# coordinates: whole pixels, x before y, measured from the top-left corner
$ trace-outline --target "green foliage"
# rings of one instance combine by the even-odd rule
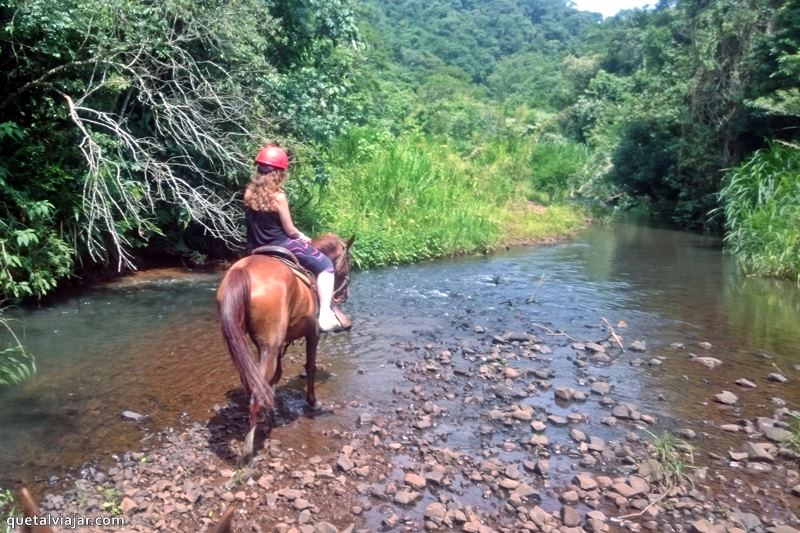
[[[109,486],[105,486],[98,489],[101,495],[102,495],[104,500],[101,506],[103,510],[113,516],[121,516],[123,512],[121,505],[123,497],[123,493],[114,487]]]
[[[564,139],[558,139],[538,143],[533,147],[530,160],[532,168],[532,187],[535,191],[545,193],[549,202],[562,201],[568,197],[574,196],[578,188],[582,185],[590,159],[589,149],[584,144]]]
[[[41,296],[53,289],[59,279],[71,274],[73,252],[52,226],[54,207],[53,203],[28,183],[19,184],[4,161],[0,159],[0,207],[5,212],[0,221],[0,300],[33,296]],[[13,148],[26,140],[27,134],[13,122],[0,123],[0,142],[4,148]],[[47,184],[43,183],[41,188],[47,191]]]
[[[130,0],[109,3],[96,0],[3,0],[0,4],[0,95],[0,141],[3,145],[0,176],[0,298],[38,297],[53,289],[59,280],[94,263],[130,268],[151,242],[159,244],[150,251],[197,258],[240,240],[240,214],[230,195],[248,174],[254,148],[266,140],[279,140],[290,147],[303,143],[306,152],[342,133],[354,118],[351,103],[353,67],[361,49],[351,0],[259,0],[144,3]]]
[[[648,432],[653,438],[651,455],[660,467],[656,481],[665,489],[682,485],[687,475],[687,471],[693,467],[694,461],[693,447],[669,432],[665,430],[660,437]]]
[[[358,235],[358,246],[352,251],[355,266],[363,267],[412,262],[441,256],[486,250],[504,241],[551,237],[570,233],[583,224],[582,216],[575,216],[576,209],[528,210],[524,199],[531,194],[529,158],[531,145],[517,139],[506,141],[498,139],[465,156],[453,147],[442,144],[428,135],[407,135],[397,139],[387,132],[368,128],[353,130],[332,148],[332,182],[316,205],[317,228],[333,228],[337,233]],[[526,235],[519,230],[531,230]]]
[[[794,419],[794,425],[791,427],[792,435],[788,441],[788,445],[793,449],[794,449],[795,453],[800,453],[800,412],[793,411],[787,414]]]
[[[0,386],[6,386],[20,383],[36,372],[35,360],[31,354],[27,352],[8,322],[2,315],[3,310],[0,308],[0,328],[3,332],[2,336],[5,347],[0,350]]]
[[[726,231],[725,242],[727,247],[750,272],[767,275],[793,277],[800,281],[800,182],[800,148],[775,144],[768,149],[757,151],[752,158],[727,173],[720,195],[721,211],[724,215]]]
[[[0,533],[12,533],[12,529],[8,524],[8,519],[17,516],[17,511],[14,498],[12,492],[8,489],[0,489]]]

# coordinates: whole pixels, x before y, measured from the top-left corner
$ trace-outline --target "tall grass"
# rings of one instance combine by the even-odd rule
[[[585,144],[563,139],[553,139],[538,143],[532,147],[530,158],[532,170],[532,186],[536,192],[547,194],[547,201],[562,201],[567,197],[573,195],[583,182],[591,159],[589,150]]]
[[[5,342],[5,348],[0,347],[0,386],[16,384],[20,383],[32,375],[36,370],[35,361],[32,355],[28,353],[11,327],[8,322],[2,315],[4,309],[0,308],[0,342]]]
[[[583,218],[576,214],[579,208],[529,209],[527,198],[531,196],[530,145],[512,140],[496,139],[464,156],[455,148],[424,135],[406,135],[396,139],[383,132],[362,129],[353,131],[333,147],[332,180],[316,203],[317,229],[334,228],[341,234],[358,234],[358,243],[353,252],[354,261],[358,267],[413,262],[436,257],[485,250],[502,244],[511,237],[520,241],[525,221],[540,223],[538,233],[529,239],[540,239],[572,232],[583,223]]]
[[[757,151],[751,159],[728,172],[720,193],[721,209],[725,217],[726,245],[749,271],[758,274],[794,278],[800,282],[800,149],[782,145],[774,145],[769,148]]]

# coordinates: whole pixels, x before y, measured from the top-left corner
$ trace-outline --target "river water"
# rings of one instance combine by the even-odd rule
[[[325,337],[320,346],[317,398],[335,408],[336,415],[317,421],[299,418],[272,431],[284,443],[324,442],[324,429],[352,418],[347,408],[388,413],[392,408],[388,392],[403,379],[397,361],[409,357],[404,345],[451,337],[455,346],[460,332],[472,334],[476,325],[486,328],[488,334],[501,334],[509,323],[540,324],[584,340],[603,338],[602,319],[607,318],[627,341],[643,340],[649,348],[642,358],[664,357],[661,367],[618,364],[601,373],[613,383],[620,399],[630,401],[658,417],[660,427],[704,427],[748,417],[771,416],[776,397],[793,409],[800,409],[800,371],[800,291],[793,283],[744,277],[732,260],[721,253],[719,239],[668,230],[621,224],[590,228],[570,242],[550,247],[517,249],[497,254],[355,273],[348,308],[356,325],[351,333]],[[206,420],[240,385],[221,340],[213,295],[222,273],[199,274],[168,271],[87,290],[40,308],[9,313],[24,336],[24,343],[37,358],[39,373],[23,385],[0,390],[0,486],[12,486],[21,481],[36,483],[67,476],[88,462],[141,446],[149,431],[195,419]],[[299,373],[302,346],[289,351],[282,389],[301,402]],[[727,388],[740,396],[739,406],[728,410],[710,402],[711,396]],[[713,372],[690,360],[689,353],[718,357],[724,363]],[[144,425],[123,421],[119,414],[127,409],[151,416]],[[779,368],[790,380],[786,385],[769,382],[765,377]],[[758,389],[740,391],[733,382],[743,376],[758,384]],[[575,385],[570,373],[558,372],[553,385]],[[710,445],[722,450],[731,443],[718,435]],[[553,361],[554,370],[573,365],[566,357]],[[450,444],[470,446],[452,434]],[[530,331],[543,336],[543,329],[530,325]]]

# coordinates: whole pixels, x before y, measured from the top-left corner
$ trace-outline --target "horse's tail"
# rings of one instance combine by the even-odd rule
[[[238,268],[228,272],[225,290],[219,302],[219,311],[223,335],[229,350],[233,362],[236,367],[245,390],[251,397],[251,401],[272,410],[274,404],[274,394],[271,388],[266,386],[265,379],[261,374],[257,365],[253,358],[245,337],[250,301],[250,286],[249,277],[245,270]]]

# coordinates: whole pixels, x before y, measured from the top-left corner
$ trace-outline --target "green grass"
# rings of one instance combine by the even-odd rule
[[[694,448],[688,443],[665,430],[660,437],[646,430],[645,430],[653,439],[650,449],[650,455],[658,464],[660,468],[660,475],[656,477],[655,482],[665,489],[680,485],[685,481],[690,480],[687,474],[688,470],[694,468]]]
[[[774,145],[767,149],[758,151],[750,160],[728,172],[720,194],[721,210],[724,215],[726,232],[725,241],[727,247],[740,261],[748,271],[755,274],[793,278],[800,282],[800,149],[781,145]]]
[[[511,242],[542,240],[569,234],[584,225],[585,218],[580,207],[564,205],[544,206],[533,204],[527,200],[534,196],[531,163],[532,144],[512,139],[495,139],[465,155],[453,147],[422,135],[407,135],[395,140],[387,134],[364,129],[353,131],[333,148],[332,176],[331,183],[317,201],[315,219],[319,228],[330,228],[342,235],[356,234],[359,242],[352,252],[355,265],[361,268],[418,261],[432,258],[487,250]]]
[[[561,201],[575,193],[577,189],[581,184],[586,173],[587,168],[590,164],[590,152],[586,145],[564,139],[557,139],[538,143],[532,147],[530,159],[532,170],[532,187],[540,194],[545,194],[550,202]]]
[[[793,449],[796,453],[800,454],[800,411],[787,413],[794,419],[794,424],[791,428],[792,435],[788,441],[788,446]]]
[[[7,519],[18,515],[15,502],[12,492],[8,489],[0,489],[0,533],[11,533],[12,529],[7,523]]]

